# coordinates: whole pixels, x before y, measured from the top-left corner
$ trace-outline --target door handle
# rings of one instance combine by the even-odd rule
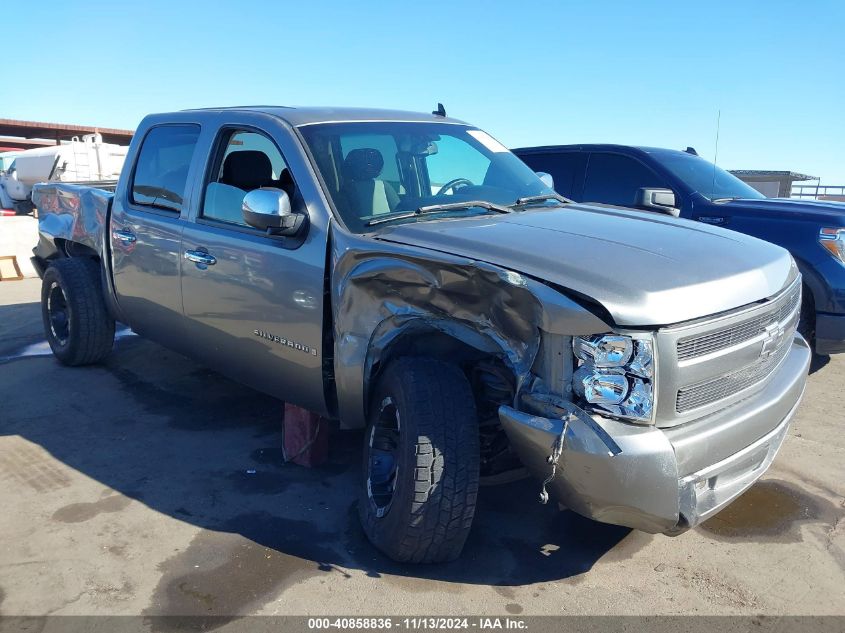
[[[200,250],[186,250],[184,254],[184,258],[197,264],[197,267],[202,269],[204,267],[216,264],[217,259],[206,251]]]
[[[113,238],[118,241],[125,245],[132,244],[137,241],[135,234],[130,231],[126,229],[121,229],[119,230],[114,230],[112,233]]]

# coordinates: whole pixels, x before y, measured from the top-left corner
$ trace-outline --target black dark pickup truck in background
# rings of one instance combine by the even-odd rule
[[[533,170],[551,174],[557,192],[577,202],[597,202],[646,210],[720,226],[763,239],[789,249],[803,274],[804,286],[800,331],[820,355],[845,351],[845,203],[767,198],[731,174],[697,155],[691,148],[686,151],[604,144],[583,144],[523,148],[512,150]]]

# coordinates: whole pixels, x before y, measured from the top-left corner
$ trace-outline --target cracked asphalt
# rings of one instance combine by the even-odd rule
[[[0,611],[3,615],[86,614],[140,615],[357,614],[772,614],[845,614],[845,478],[845,358],[816,359],[800,412],[775,463],[763,479],[718,517],[678,537],[654,536],[593,522],[536,502],[538,486],[530,480],[483,490],[470,542],[459,562],[433,566],[398,565],[384,558],[369,545],[358,526],[354,503],[361,433],[336,433],[327,465],[311,470],[281,463],[280,403],[236,384],[191,361],[135,336],[122,336],[105,365],[73,369],[62,367],[49,355],[41,333],[38,280],[0,283],[0,584]]]

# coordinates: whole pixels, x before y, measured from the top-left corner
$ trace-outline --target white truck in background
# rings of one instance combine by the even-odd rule
[[[5,151],[0,152],[0,173],[5,172],[13,162],[15,157],[23,150],[12,150],[8,151],[4,150]]]
[[[116,182],[124,162],[129,147],[103,142],[101,134],[95,133],[58,145],[22,151],[16,155],[6,171],[0,173],[0,208],[13,210],[20,215],[30,214],[34,208],[31,199],[32,185],[42,182],[94,182],[106,187],[110,181]]]

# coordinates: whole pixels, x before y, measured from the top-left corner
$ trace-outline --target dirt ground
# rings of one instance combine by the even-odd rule
[[[136,336],[122,336],[104,366],[66,369],[51,357],[41,334],[38,280],[0,283],[0,582],[0,613],[7,615],[80,614],[523,614],[845,614],[845,433],[845,358],[816,359],[801,410],[775,463],[764,478],[724,512],[698,528],[672,539],[599,524],[536,502],[539,487],[531,480],[483,490],[473,531],[463,557],[455,563],[433,566],[396,565],[368,545],[357,522],[355,503],[361,435],[350,431],[334,435],[329,464],[313,470],[281,463],[280,403],[237,385],[195,363]]]

